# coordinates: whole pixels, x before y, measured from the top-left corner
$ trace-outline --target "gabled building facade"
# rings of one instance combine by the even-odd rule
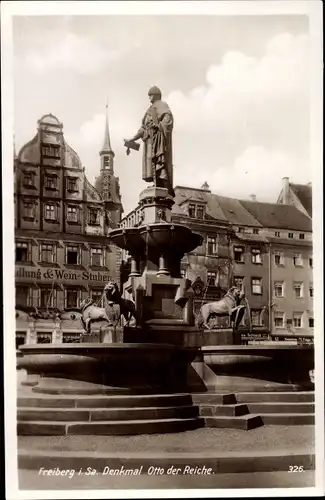
[[[121,218],[122,208],[118,179],[114,177],[113,164],[114,154],[111,150],[110,176],[111,181],[108,187],[98,184],[98,189],[89,182],[79,157],[64,139],[62,123],[54,116],[50,114],[39,119],[36,136],[22,148],[14,160],[14,179],[16,268],[15,266],[17,343],[32,342],[70,341],[78,337],[82,329],[78,313],[80,301],[89,296],[99,302],[105,284],[109,279],[119,280],[119,250],[108,244],[106,236],[110,227],[115,227]],[[106,155],[107,151],[100,151],[101,160]],[[104,146],[107,142],[108,128],[105,133]]]

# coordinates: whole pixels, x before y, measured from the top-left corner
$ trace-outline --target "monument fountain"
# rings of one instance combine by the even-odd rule
[[[84,342],[72,344],[23,345],[17,364],[36,380],[28,395],[18,395],[18,434],[102,434],[127,434],[165,432],[195,429],[205,424],[193,402],[191,392],[203,393],[208,390],[219,393],[219,403],[236,403],[234,392],[302,390],[311,388],[307,372],[313,368],[313,352],[310,347],[250,346],[233,345],[219,346],[201,346],[202,336],[196,325],[193,310],[193,292],[190,281],[181,276],[180,265],[182,257],[202,243],[202,237],[186,226],[172,223],[171,209],[174,202],[172,156],[173,117],[168,105],[161,100],[161,94],[157,86],[149,90],[151,105],[144,117],[138,133],[131,139],[125,140],[127,151],[140,149],[137,140],[143,139],[143,179],[152,184],[140,193],[139,202],[142,215],[140,226],[113,229],[108,236],[113,243],[131,256],[131,272],[118,301],[121,308],[122,298],[134,304],[135,322],[124,325],[121,342],[106,343]],[[241,407],[241,415],[247,411]]]

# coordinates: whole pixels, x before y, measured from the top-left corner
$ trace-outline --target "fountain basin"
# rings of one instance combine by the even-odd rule
[[[182,255],[194,249],[202,243],[202,236],[193,232],[189,227],[178,224],[164,223],[151,223],[151,224],[140,226],[136,228],[125,228],[115,229],[109,232],[109,237],[113,243],[119,247],[129,251],[132,254],[145,254],[146,249],[157,251],[160,253],[172,249],[174,253]]]
[[[165,344],[100,344],[85,343],[81,344],[63,344],[25,345],[20,348],[22,355],[17,362],[17,367],[26,370],[29,376],[39,375],[38,384],[33,387],[32,391],[50,394],[101,394],[167,393],[186,388],[186,370],[198,351],[194,348],[187,348]]]
[[[310,390],[314,387],[309,374],[314,367],[314,353],[313,346],[308,344],[300,345],[264,345],[237,346],[233,345],[221,346],[203,346],[201,352],[201,375],[208,389],[214,390],[237,391],[277,391]]]

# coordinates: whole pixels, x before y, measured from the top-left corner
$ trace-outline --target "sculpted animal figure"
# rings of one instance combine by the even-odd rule
[[[211,315],[218,316],[228,316],[231,318],[232,328],[236,329],[239,325],[244,313],[245,307],[244,305],[240,305],[241,300],[246,296],[238,287],[231,287],[226,294],[221,300],[205,304],[201,307],[197,323],[198,328],[201,328],[203,326],[208,329],[211,329],[209,322]]]
[[[108,316],[104,308],[99,307],[94,305],[93,299],[87,298],[82,301],[80,305],[81,309],[81,321],[84,328],[88,335],[91,333],[91,323],[96,322],[102,321],[106,321],[110,324],[112,324],[114,319],[112,316]]]
[[[134,302],[130,300],[123,298],[116,283],[110,280],[105,286],[104,291],[104,295],[106,303],[105,308],[106,312],[115,304],[119,306],[120,312],[119,317],[123,316],[125,318],[126,324],[125,326],[128,326],[132,318],[136,319],[136,310]]]

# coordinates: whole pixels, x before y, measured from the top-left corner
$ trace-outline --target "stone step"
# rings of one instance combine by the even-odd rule
[[[259,413],[259,415],[265,425],[314,425],[315,421],[315,415],[307,413]]]
[[[249,412],[254,414],[275,413],[291,413],[289,414],[303,413],[312,414],[315,410],[315,406],[314,402],[292,402],[288,403],[284,402],[277,402],[274,401],[270,402],[265,402],[247,403],[247,405]]]
[[[243,392],[234,394],[238,403],[263,402],[283,402],[287,403],[294,402],[314,402],[314,391],[305,391],[285,392],[280,392]]]
[[[132,407],[136,408],[141,407],[163,407],[188,406],[192,404],[192,395],[184,393],[174,394],[135,395],[93,396],[81,396],[69,395],[65,396],[49,395],[43,395],[35,397],[32,393],[24,396],[19,396],[17,402],[17,407],[34,407],[38,408],[43,407],[51,408],[55,407],[60,408],[120,408]]]
[[[237,402],[235,395],[236,394],[230,393],[215,393],[208,392],[204,393],[193,393],[192,395],[192,399],[194,404],[202,404],[200,403],[208,404],[223,405],[232,404],[236,404]]]
[[[217,405],[211,405],[201,404],[199,410],[201,416],[214,416],[218,415],[223,416],[240,416],[249,413],[248,409],[246,404],[239,404]],[[253,412],[256,413],[258,412]]]
[[[140,420],[116,421],[84,422],[62,422],[50,421],[46,422],[38,421],[18,421],[17,426],[17,435],[23,435],[41,436],[58,435],[130,435],[143,434],[164,433],[179,432],[197,429],[204,426],[204,418],[187,418],[185,419],[170,419]]]
[[[244,415],[235,417],[231,416],[219,416],[205,417],[205,421],[206,427],[230,428],[246,430],[250,430],[263,425],[263,421],[259,415],[253,415],[247,414],[249,415]]]
[[[24,421],[63,421],[67,422],[74,421],[81,421],[88,422],[114,420],[112,421],[123,420],[141,420],[179,418],[190,418],[199,416],[199,410],[197,406],[178,406],[174,407],[156,407],[134,408],[110,408],[106,409],[80,408],[41,408],[19,407],[17,413],[17,420],[21,422]]]

